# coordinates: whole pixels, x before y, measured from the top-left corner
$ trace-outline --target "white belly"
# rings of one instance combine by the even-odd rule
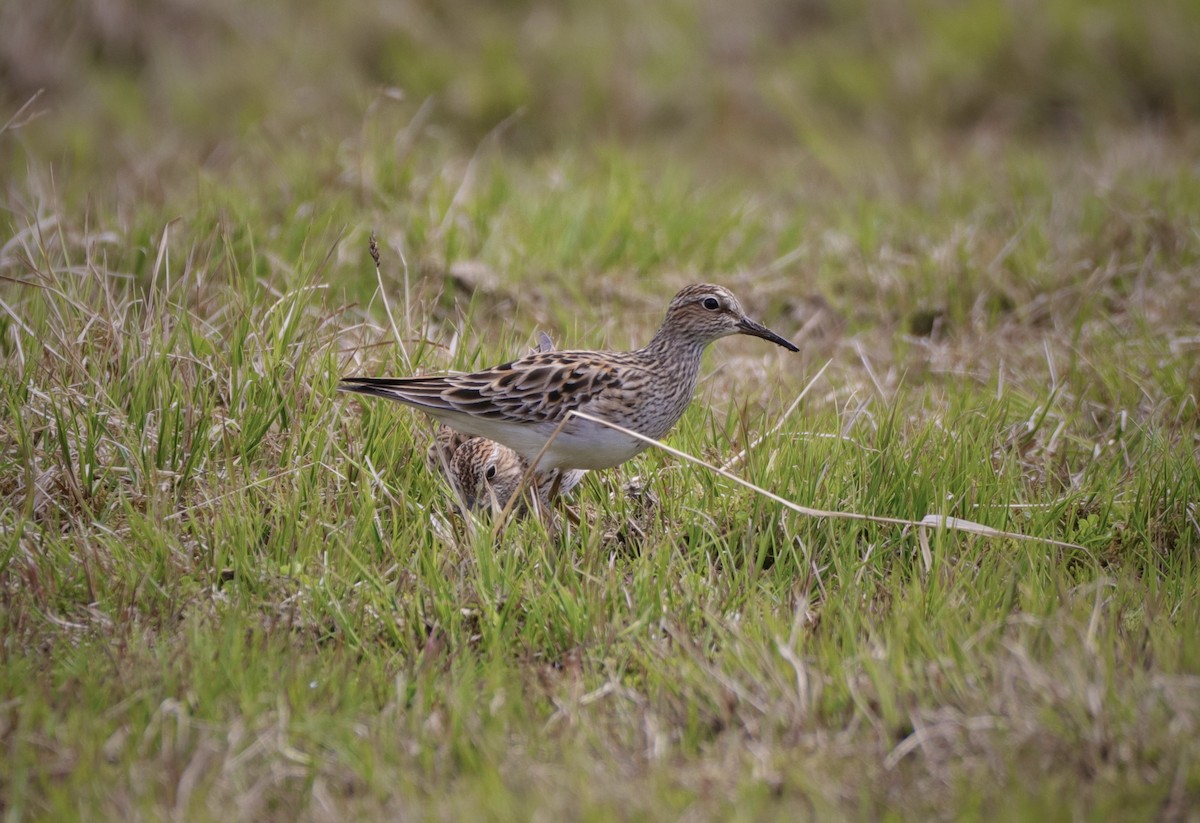
[[[648,444],[607,427],[588,421],[577,420],[578,428],[568,426],[553,439],[542,458],[541,465],[549,468],[598,470],[613,467],[630,459],[648,448]]]
[[[649,446],[643,442],[603,425],[586,420],[574,419],[559,432],[540,459],[539,470],[564,469],[581,469],[596,470],[610,468],[628,460],[645,450]],[[489,438],[509,447],[531,461],[536,457],[553,433],[557,424],[523,425],[505,421],[494,421],[459,413],[435,415],[450,427],[468,434]]]

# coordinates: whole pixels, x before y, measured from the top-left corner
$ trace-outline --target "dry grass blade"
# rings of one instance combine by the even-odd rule
[[[23,104],[14,113],[0,128],[0,136],[10,130],[15,130],[20,128],[27,124],[36,117],[40,116],[41,112],[34,112],[28,117],[22,118],[26,111],[44,94],[44,89],[39,89]]]
[[[395,342],[401,353],[406,365],[411,368],[411,360],[403,337],[400,332],[387,295],[387,289],[384,283],[377,240],[375,235],[372,231],[369,242],[369,250],[374,263],[376,277],[377,291],[384,305],[384,310],[389,322]],[[406,289],[406,309],[407,307],[407,287]],[[406,327],[411,327],[410,323],[406,323]],[[407,275],[404,281],[407,285]]]
[[[814,384],[820,379],[833,361],[827,361],[808,382],[792,403],[782,414],[776,424],[772,428],[755,439],[747,446],[732,457],[721,466],[721,470],[728,470],[739,463],[747,454],[765,440],[779,431],[787,419],[798,407]]]
[[[200,502],[180,509],[164,517],[163,521],[168,522],[180,519],[197,510],[211,508],[224,501],[251,489],[264,486],[285,477],[296,474],[312,467],[315,463],[309,462],[261,478],[242,485],[230,491],[204,500]]]
[[[854,520],[922,528],[938,527],[967,532],[987,537],[1012,539],[1086,551],[1085,547],[1072,543],[1012,532],[998,530],[970,521],[937,515],[927,515],[920,521],[871,515],[854,512],[829,511],[802,506],[741,478],[724,469],[634,431],[589,414],[572,410],[555,431],[546,445],[558,434],[566,420],[573,416],[603,425],[693,463],[704,467],[715,473],[770,499],[802,515],[820,518]]]

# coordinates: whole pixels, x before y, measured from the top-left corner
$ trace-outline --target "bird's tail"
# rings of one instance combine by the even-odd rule
[[[383,378],[357,377],[344,378],[339,382],[338,391],[384,398],[428,409],[454,410],[442,396],[443,392],[449,387],[444,376],[429,376],[427,377]]]

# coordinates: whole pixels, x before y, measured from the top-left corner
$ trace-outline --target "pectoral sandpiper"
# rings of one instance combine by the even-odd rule
[[[519,488],[529,465],[527,461],[510,448],[482,437],[468,437],[443,426],[427,455],[427,463],[435,470],[445,469],[451,485],[466,510],[473,511],[500,510],[506,507]],[[553,498],[567,494],[576,487],[586,472],[580,470],[535,471],[531,486],[540,511],[548,511]],[[443,432],[449,432],[451,437],[444,437]]]
[[[540,454],[539,470],[600,469],[616,466],[648,448],[644,442],[594,422],[578,418],[568,420],[548,447],[546,443],[571,410],[583,412],[655,439],[661,439],[681,417],[694,394],[703,352],[709,343],[727,335],[742,334],[763,338],[795,352],[797,346],[748,317],[733,294],[721,286],[701,284],[685,287],[670,302],[662,325],[646,347],[628,352],[588,351],[543,351],[478,372],[402,378],[345,378],[338,389],[396,400],[422,410],[458,432],[499,442],[530,462]]]

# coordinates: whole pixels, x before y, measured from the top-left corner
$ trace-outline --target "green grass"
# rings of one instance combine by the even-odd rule
[[[1200,20],[1181,2],[1148,19],[1125,4],[1058,1],[1033,17],[1012,4],[809,3],[803,12],[762,0],[736,21],[715,7],[524,3],[484,11],[456,3],[354,11],[213,2],[191,12],[146,10],[110,28],[88,3],[71,39],[53,3],[10,14],[0,52],[8,114],[42,84],[48,91],[0,134],[0,808],[7,819],[677,818],[724,819],[1185,818],[1200,801],[1200,356],[1200,192],[1194,33]],[[912,520],[943,514],[1080,548],[799,515],[695,465],[656,451],[585,481],[571,503],[580,523],[555,530],[527,519],[496,530],[453,516],[446,484],[423,467],[431,424],[405,408],[335,394],[339,375],[485,366],[522,352],[541,328],[563,346],[626,348],[647,340],[676,288],[701,279],[729,284],[757,318],[803,345],[799,355],[739,337],[713,346],[697,398],[668,443],[719,465],[777,426],[736,465],[737,474],[803,506]],[[65,41],[58,65],[32,45]],[[366,248],[373,231],[384,254],[378,274]],[[796,412],[784,411],[828,361]]]

